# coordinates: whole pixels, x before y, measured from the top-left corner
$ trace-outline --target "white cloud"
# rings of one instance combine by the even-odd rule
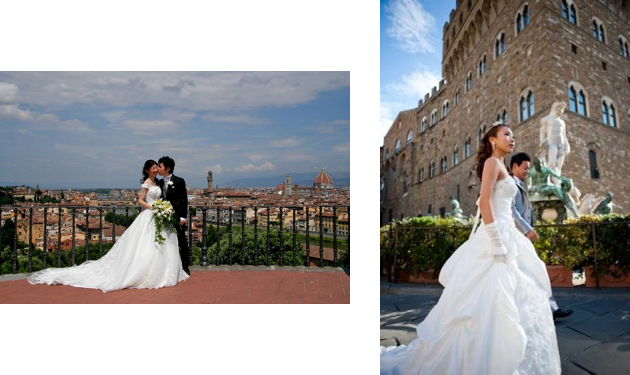
[[[17,103],[12,105],[0,105],[0,118],[14,119],[23,121],[34,120],[32,115],[27,109],[26,111],[19,109]]]
[[[347,142],[346,144],[342,144],[336,145],[332,147],[332,152],[336,153],[349,154],[350,152],[350,146]]]
[[[220,164],[216,164],[216,165],[211,166],[205,169],[204,168],[204,173],[207,173],[208,170],[212,171],[214,173],[221,173],[223,170],[222,166]]]
[[[432,15],[427,12],[419,1],[415,0],[393,0],[390,4],[385,6],[385,11],[391,24],[386,30],[387,34],[398,41],[400,48],[409,53],[428,52],[435,52],[434,46],[435,42],[430,33],[434,28],[435,20]]]
[[[113,111],[100,113],[100,115],[109,121],[112,122],[118,121],[121,118],[127,113],[127,111],[121,110],[119,111]]]
[[[254,162],[258,162],[265,156],[263,155],[249,155],[248,157]]]
[[[15,82],[11,92],[20,87],[20,96],[31,104],[42,105],[68,106],[78,103],[84,103],[98,105],[103,103],[127,108],[140,104],[173,106],[181,110],[202,111],[224,111],[228,109],[233,112],[269,107],[280,108],[307,103],[316,100],[321,93],[350,87],[350,72],[271,72],[0,72],[0,80]],[[258,124],[263,120],[250,117],[226,116],[227,120]]]
[[[12,102],[16,102],[20,99],[19,90],[18,86],[14,84],[5,82],[0,82],[0,102],[10,103]]]
[[[250,163],[251,164],[245,165],[241,165],[241,166],[234,169],[235,172],[250,172],[269,171],[274,170],[277,168],[276,167],[273,163],[269,162],[265,162],[265,163],[257,167]]]
[[[408,75],[404,75],[400,81],[387,86],[386,92],[393,94],[405,99],[414,98],[416,106],[419,98],[423,98],[425,94],[431,92],[432,87],[437,87],[441,78],[441,76],[431,71],[421,70],[417,70]]]
[[[269,142],[270,147],[283,148],[288,148],[295,147],[303,143],[302,141],[293,138],[289,138],[287,139],[273,140]]]
[[[43,114],[38,116],[35,120],[35,122],[42,125],[54,127],[56,130],[69,131],[79,131],[84,132],[89,131],[88,125],[81,121],[76,119],[68,120],[63,120],[59,119],[56,115],[48,114]]]
[[[203,116],[204,119],[210,121],[214,122],[235,123],[251,125],[258,125],[267,124],[271,122],[266,119],[258,118],[250,116],[245,114],[233,115],[224,115],[208,114]]]
[[[126,129],[131,131],[136,134],[153,135],[157,133],[171,132],[175,130],[178,126],[176,123],[170,120],[126,120],[121,123]]]
[[[424,98],[425,94],[430,93],[433,87],[437,87],[441,78],[440,75],[430,71],[419,69],[408,75],[404,75],[400,80],[384,87],[381,93],[380,112],[380,132],[382,139],[386,134],[394,120],[400,111],[411,109],[417,106],[419,99]]]

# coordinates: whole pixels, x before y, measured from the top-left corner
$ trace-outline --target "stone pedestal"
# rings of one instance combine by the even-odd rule
[[[563,222],[567,217],[567,211],[563,202],[555,196],[542,197],[539,196],[530,198],[533,210],[532,214],[536,220],[540,220],[541,222],[552,221],[559,224]]]

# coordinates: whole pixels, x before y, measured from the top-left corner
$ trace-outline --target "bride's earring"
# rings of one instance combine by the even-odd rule
[[[492,149],[495,150],[496,146],[496,144],[495,143],[491,143]]]

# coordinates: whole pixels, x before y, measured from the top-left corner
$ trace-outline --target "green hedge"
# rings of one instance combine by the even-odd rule
[[[593,239],[593,228],[595,228],[595,242],[597,250],[597,260],[600,275],[607,274],[617,277],[630,273],[630,215],[608,214],[610,215],[586,215],[579,218],[566,220],[562,225],[543,225],[539,221],[535,228],[541,238],[533,244],[542,261],[549,265],[561,265],[569,268],[591,266],[595,264],[595,249]],[[466,226],[451,218],[417,217],[391,223],[381,228],[380,238],[381,252],[381,270],[392,266],[395,256],[397,260],[397,269],[408,274],[415,274],[432,269],[435,277],[449,256],[468,239],[472,227]]]

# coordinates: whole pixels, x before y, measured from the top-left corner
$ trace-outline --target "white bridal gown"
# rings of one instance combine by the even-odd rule
[[[545,265],[538,257],[531,242],[516,229],[512,216],[511,205],[517,190],[514,180],[508,176],[497,182],[492,199],[493,212],[501,238],[507,249],[507,263],[498,262],[494,260],[490,239],[482,222],[477,231],[453,253],[440,272],[439,281],[444,287],[441,297],[424,321],[417,326],[418,337],[407,346],[381,348],[380,366],[382,374],[490,374],[494,375],[535,374],[561,374],[560,360],[554,324],[549,302],[551,287]]]
[[[86,288],[99,289],[104,292],[129,288],[158,288],[175,285],[180,281],[186,280],[189,276],[183,271],[178,246],[177,234],[166,230],[161,231],[165,241],[160,245],[154,242],[155,238],[155,225],[152,210],[143,210],[106,255],[96,261],[87,261],[80,265],[66,268],[49,268],[35,273],[27,279],[32,284],[62,284]],[[144,184],[141,186],[149,189],[145,199],[148,204],[153,204],[161,195],[160,187]]]

